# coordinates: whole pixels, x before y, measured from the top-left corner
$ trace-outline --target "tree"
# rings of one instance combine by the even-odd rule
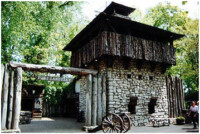
[[[63,51],[62,50],[67,43],[88,23],[84,18],[81,13],[81,6],[82,2],[2,2],[2,54],[1,58],[3,63],[7,63],[12,60],[17,61],[22,61],[27,63],[44,64],[60,65],[65,66],[69,66],[69,58],[70,54]],[[63,61],[62,59],[66,60],[68,61]]]
[[[177,6],[173,6],[168,3],[162,4],[164,3],[159,3],[157,6],[152,8],[148,9],[144,17],[139,19],[141,23],[142,22],[165,30],[183,34],[185,35],[184,37],[174,42],[174,46],[176,49],[176,57],[177,65],[173,66],[167,70],[166,75],[170,74],[175,76],[179,76],[183,78],[183,81],[186,92],[192,92],[198,90],[198,79],[199,65],[198,60],[199,50],[198,46],[199,42],[198,43],[199,33],[198,29],[199,25],[199,20],[197,19],[193,20],[187,16],[188,12],[189,11],[184,11],[180,10]]]
[[[82,14],[81,11],[81,6],[83,2],[22,2],[8,2],[2,2],[1,14],[2,16],[1,24],[2,22],[2,41],[1,39],[2,47],[2,51],[1,59],[3,64],[7,63],[11,61],[19,61],[27,63],[42,64],[47,64],[61,66],[69,66],[70,57],[70,53],[62,50],[71,40],[88,22]],[[62,101],[64,101],[64,97],[61,99],[62,95],[67,93],[71,86],[63,82],[42,81],[37,79],[32,76],[36,75],[40,75],[42,73],[24,72],[23,75],[23,84],[41,84],[45,85],[45,92],[44,101],[51,105],[56,105]]]
[[[88,23],[84,17],[81,12],[81,6],[83,2],[26,2],[2,2],[2,22],[2,53],[1,57],[3,64],[7,63],[11,61],[19,61],[27,63],[42,64],[47,64],[61,66],[69,66],[70,53],[62,50],[81,29]],[[27,84],[42,84],[49,85],[49,82],[39,81],[32,77],[33,73],[31,72],[24,72],[23,75],[23,82]]]

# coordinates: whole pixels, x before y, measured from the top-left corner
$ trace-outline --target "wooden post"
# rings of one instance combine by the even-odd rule
[[[169,86],[169,80],[167,75],[166,80],[166,84],[167,94],[168,108],[168,115],[170,118],[170,99]]]
[[[3,102],[2,108],[1,123],[1,128],[2,130],[6,129],[6,125],[7,113],[8,94],[9,80],[9,71],[7,67],[7,65],[5,65],[5,73],[4,77],[3,92],[3,100],[2,104]]]
[[[86,115],[85,113],[86,117],[85,120],[86,120],[85,124],[86,122],[86,126],[91,126],[91,101],[92,97],[91,99],[92,85],[92,76],[90,73],[87,77],[87,82],[86,97]]]
[[[20,116],[21,104],[21,98],[22,82],[22,68],[17,68],[17,74],[16,87],[15,92],[14,107],[14,113],[13,118],[12,129],[14,129],[18,130],[19,128],[19,120]]]
[[[100,125],[102,121],[102,116],[103,112],[102,107],[102,75],[98,75],[98,82],[97,97],[97,105],[98,103],[97,110],[97,124]]]
[[[182,79],[181,82],[181,86],[182,98],[183,98],[182,101],[182,108],[185,109],[185,105],[184,102],[185,98],[184,94],[183,81]]]
[[[1,64],[1,82],[0,87],[1,85],[0,90],[2,96],[2,88],[3,82],[4,70],[4,66],[5,65]]]
[[[173,102],[173,91],[172,86],[173,88],[173,81],[171,76],[170,79],[170,99],[171,113],[171,118],[175,117],[173,115],[173,105],[174,107]]]
[[[2,111],[3,102],[3,90],[1,89],[3,89],[2,85],[3,87],[4,74],[4,66],[5,65],[1,64],[1,85],[0,89],[2,90],[0,90],[1,96],[1,109]],[[2,112],[1,113],[1,118],[2,116]]]
[[[13,100],[14,86],[14,72],[12,69],[11,73],[10,84],[9,96],[9,100],[8,115],[7,128],[10,129],[11,129],[12,118],[13,110]]]
[[[106,116],[106,75],[104,75],[102,81],[102,88],[103,86],[102,91],[102,112],[103,116],[102,114],[103,117]]]
[[[93,82],[92,97],[92,125],[95,126],[97,125],[97,78],[95,75],[93,78]]]

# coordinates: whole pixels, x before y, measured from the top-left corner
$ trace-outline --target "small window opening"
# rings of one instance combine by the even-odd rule
[[[142,80],[142,75],[138,75],[138,79],[141,80]]]
[[[149,80],[153,80],[153,76],[149,76]]]
[[[151,114],[155,113],[155,107],[157,99],[156,97],[152,97],[148,105],[148,110],[150,115]]]
[[[136,114],[136,107],[138,98],[136,97],[130,97],[130,101],[128,107],[128,111],[132,114]]]
[[[131,79],[131,74],[127,74],[127,78],[130,79]]]

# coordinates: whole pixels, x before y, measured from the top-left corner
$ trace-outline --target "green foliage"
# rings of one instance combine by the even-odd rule
[[[186,119],[182,116],[177,117],[176,119],[180,120],[184,120]]]
[[[67,43],[85,26],[87,22],[84,18],[81,13],[81,6],[82,2],[10,2],[6,2],[2,2],[2,39],[2,54],[1,58],[3,63],[7,63],[10,61],[22,61],[27,63],[44,64],[51,64],[56,65],[69,66],[69,52],[61,51]]]
[[[58,82],[54,83],[49,83],[49,85],[45,87],[45,93],[43,99],[45,102],[49,102],[47,103],[52,106],[56,106],[65,102],[66,100],[66,96],[72,92],[74,91],[75,85],[74,83],[66,84],[62,82]]]
[[[7,63],[11,61],[19,61],[27,63],[42,64],[46,64],[69,67],[70,53],[62,50],[71,40],[88,22],[82,14],[81,11],[81,6],[84,2],[76,2],[72,1],[62,2],[58,1],[54,2],[50,1],[32,2],[18,2],[2,1],[1,13],[2,19],[1,21],[2,35],[1,45],[2,43],[1,54],[2,52],[1,59],[3,64]],[[37,80],[32,76],[37,75],[41,73],[25,72],[23,74],[23,84],[41,84],[46,86],[44,99],[50,103],[51,105],[55,105],[62,100],[62,94],[66,94],[70,89],[71,85],[67,86],[64,82],[53,82]]]
[[[199,26],[199,20],[197,19],[193,20],[187,16],[188,12],[189,11],[184,11],[175,6],[170,5],[170,3],[160,3],[155,7],[151,8],[147,10],[144,17],[140,17],[136,19],[140,21],[140,22],[148,24],[159,28],[177,33],[183,34],[186,35],[182,38],[174,42],[174,46],[176,49],[176,62],[177,62],[175,66],[173,66],[167,70],[166,75],[170,75],[177,76],[181,77],[183,80],[184,86],[186,93],[194,92],[194,91],[198,90],[198,79],[199,65],[198,61],[199,49],[198,43],[199,45],[199,30],[198,32]],[[135,14],[131,14],[134,15],[140,14],[142,13],[137,13]],[[187,2],[183,2],[183,4],[187,4]],[[135,19],[134,17],[133,20]]]

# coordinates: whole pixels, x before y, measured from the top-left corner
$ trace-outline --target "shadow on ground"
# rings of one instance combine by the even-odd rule
[[[26,124],[20,125],[21,132],[24,133],[80,133],[78,132],[82,133],[85,131],[82,131],[82,124],[77,122],[76,119],[70,118],[64,118],[61,117],[57,118],[42,118],[42,120],[32,120],[30,124]]]

